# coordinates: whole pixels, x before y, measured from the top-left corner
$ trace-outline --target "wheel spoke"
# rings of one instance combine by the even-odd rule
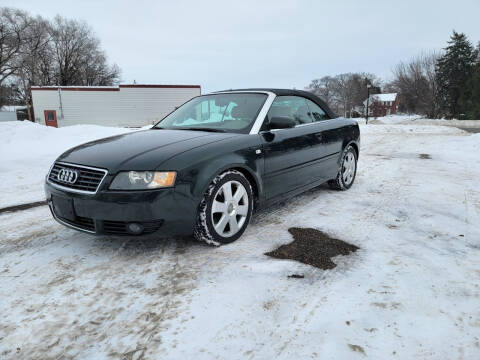
[[[236,190],[234,195],[233,196],[233,200],[238,204],[243,196],[246,194],[246,191],[244,187],[242,186],[238,186]]]
[[[229,221],[229,217],[228,216],[224,214],[220,219],[217,224],[214,224],[215,229],[219,234],[223,234],[226,226]]]
[[[224,197],[226,201],[232,200],[232,190],[231,188],[232,184],[231,182],[227,182],[222,186],[222,190]]]
[[[217,201],[218,200],[214,200],[212,206],[212,213],[226,213],[227,211],[227,207],[226,203]]]
[[[247,216],[248,210],[248,205],[239,205],[236,212],[238,215]]]
[[[237,222],[236,216],[232,216],[229,218],[230,232],[234,234],[234,233],[238,232],[239,228],[239,224]]]

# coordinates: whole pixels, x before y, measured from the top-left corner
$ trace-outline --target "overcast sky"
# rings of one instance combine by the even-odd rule
[[[58,14],[66,17],[85,20],[96,32],[111,62],[116,62],[122,70],[122,83],[161,84],[201,84],[202,92],[241,87],[267,87],[304,88],[312,79],[344,72],[366,71],[388,79],[394,65],[401,60],[407,60],[425,50],[442,49],[453,30],[465,33],[476,44],[480,39],[480,0],[400,0],[270,1],[252,0],[224,1],[143,1],[139,0],[121,1],[66,0],[62,1],[38,0],[2,0],[1,5],[15,7],[50,18]]]

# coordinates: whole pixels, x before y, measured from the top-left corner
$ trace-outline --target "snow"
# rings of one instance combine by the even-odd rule
[[[397,94],[398,93],[386,93],[382,94],[376,94],[370,95],[369,101],[371,105],[374,101],[385,102],[392,102],[396,100]],[[366,104],[367,100],[365,100],[364,103],[365,106]]]
[[[72,147],[86,142],[101,138],[125,133],[134,130],[123,128],[105,127],[93,125],[78,125],[60,128],[48,127],[27,121],[0,122],[0,152],[1,156],[0,167],[0,208],[15,205],[41,200],[44,196],[43,187],[44,178],[53,162],[60,154]]]
[[[65,89],[119,89],[119,86],[65,86],[61,85],[63,86],[33,86],[32,85],[31,90],[45,89],[60,89],[58,88]]]
[[[389,116],[373,118],[368,119],[370,124],[380,124],[395,125],[399,124],[408,125],[428,125],[451,126],[457,127],[476,128],[480,128],[480,120],[459,120],[433,119],[429,119],[424,117],[420,115],[389,115]],[[364,123],[364,119],[360,119],[359,122]]]
[[[0,243],[0,310],[2,314],[0,352],[5,358],[46,358],[219,359],[343,359],[368,358],[477,359],[480,351],[480,229],[480,134],[470,134],[453,127],[425,125],[361,125],[362,148],[356,182],[350,190],[338,193],[323,186],[256,214],[245,234],[237,242],[215,249],[186,239],[140,239],[91,236],[68,229],[54,222],[46,207],[0,215],[3,233]],[[1,207],[12,202],[18,190],[29,193],[32,200],[42,193],[40,176],[26,182],[36,172],[45,173],[54,157],[66,148],[87,140],[128,130],[87,126],[53,129],[20,122],[0,127],[2,192]],[[293,240],[287,230],[291,226],[314,227],[361,248],[355,254],[335,258],[336,268],[325,271],[292,261],[269,258],[264,253]],[[22,180],[22,189],[12,189],[3,183],[11,179]],[[291,279],[288,274],[305,274],[305,279]],[[428,154],[432,159],[422,159],[419,154]]]
[[[0,106],[0,111],[11,112],[16,112],[17,109],[24,109],[27,107],[23,106],[9,105],[5,105],[1,107]]]

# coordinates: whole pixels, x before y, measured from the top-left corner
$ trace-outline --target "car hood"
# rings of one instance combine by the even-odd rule
[[[200,131],[153,129],[134,132],[101,139],[86,143],[73,148],[62,154],[57,160],[81,165],[97,167],[108,169],[111,174],[123,170],[155,170],[165,161],[176,155],[210,143],[224,140],[237,135],[230,133],[211,133]],[[175,169],[163,169],[167,170],[177,170]]]

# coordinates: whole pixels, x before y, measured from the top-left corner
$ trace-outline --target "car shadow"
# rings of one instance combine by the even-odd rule
[[[145,236],[111,236],[103,235],[95,238],[92,244],[95,247],[95,251],[99,251],[108,253],[111,252],[131,257],[149,255],[161,253],[165,253],[177,255],[184,254],[188,252],[197,252],[211,247],[196,241],[193,237],[162,237],[154,234]]]
[[[324,183],[303,193],[296,195],[281,201],[265,207],[260,208],[254,212],[253,216],[250,223],[252,225],[261,225],[262,221],[267,221],[270,216],[284,215],[281,213],[290,211],[293,207],[304,205],[304,200],[316,199],[315,198],[322,195],[322,193],[328,193],[336,191],[330,189],[327,183]]]
[[[125,256],[131,256],[146,255],[161,252],[166,252],[177,255],[210,251],[216,247],[205,243],[196,241],[193,236],[162,237],[161,235],[152,234],[141,236],[117,236],[103,235],[95,238],[93,244],[98,251],[115,252],[120,252]],[[332,192],[326,183],[305,192],[269,206],[261,208],[255,211],[250,222],[250,226],[261,226],[273,220],[278,216],[282,217],[290,212],[292,208],[303,205],[304,201],[321,196],[322,193]]]

